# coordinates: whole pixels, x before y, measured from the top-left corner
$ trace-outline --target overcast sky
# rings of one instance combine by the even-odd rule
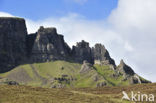
[[[156,82],[156,66],[155,68],[156,56],[156,0],[19,0],[0,0],[0,16],[17,16],[22,17],[26,19],[27,27],[29,33],[36,32],[40,25],[47,27],[55,27],[58,29],[58,33],[65,35],[65,41],[71,46],[77,42],[83,39],[89,42],[92,47],[96,43],[103,43],[110,53],[110,55],[115,59],[117,66],[122,58],[130,66],[131,66],[136,73],[151,81]]]

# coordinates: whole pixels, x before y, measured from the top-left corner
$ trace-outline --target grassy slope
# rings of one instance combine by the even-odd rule
[[[121,101],[122,96],[122,91],[126,91],[128,93],[132,92],[130,91],[135,91],[136,93],[139,91],[142,93],[152,94],[156,95],[156,84],[139,84],[141,85],[121,86],[123,87],[117,86],[119,87],[112,87],[94,88],[82,88],[70,89],[66,88],[62,89],[52,89],[36,87],[24,86],[16,86],[0,85],[0,103],[132,103],[128,101]]]
[[[129,83],[129,81],[121,81],[124,79],[122,75],[119,75],[119,76],[115,78],[114,79],[113,74],[117,74],[116,73],[113,69],[112,71],[108,65],[99,66],[101,65],[94,65],[94,66],[97,70],[97,72],[105,78],[109,85],[109,86],[113,86],[128,85]]]
[[[77,87],[96,87],[96,84],[99,82],[106,82],[109,86],[122,85],[128,85],[128,81],[122,81],[123,77],[121,76],[120,76],[116,78],[112,77],[113,74],[115,74],[115,71],[110,69],[109,66],[106,66],[94,65],[94,69],[93,69],[87,73],[81,74],[79,72],[81,68],[81,64],[76,63],[72,63],[64,61],[54,61],[56,62],[39,63],[22,65],[17,67],[14,69],[6,73],[2,74],[0,74],[0,77],[7,77],[14,74],[15,76],[13,77],[18,78],[22,78],[16,74],[20,69],[24,69],[32,80],[26,83],[22,83],[22,84],[34,86],[50,87],[52,83],[48,82],[52,79],[50,78],[61,78],[62,75],[68,75],[67,79],[69,79],[71,77],[75,79],[76,79],[69,84],[62,82],[63,83],[68,87],[72,87],[70,86]],[[97,75],[99,76],[99,80],[95,82],[93,79],[95,75]],[[46,84],[41,83],[43,82],[42,79],[46,79],[47,80]],[[34,69],[35,67],[35,74],[32,68],[32,65]],[[58,84],[58,82],[54,83],[57,84]]]

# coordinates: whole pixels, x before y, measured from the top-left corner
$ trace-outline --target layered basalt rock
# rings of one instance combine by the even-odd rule
[[[92,49],[89,45],[89,43],[83,40],[80,42],[78,42],[76,46],[73,46],[72,50],[65,41],[63,35],[58,34],[56,28],[44,28],[42,25],[37,32],[32,34],[27,35],[27,29],[25,24],[25,20],[21,18],[13,18],[1,17],[0,20],[0,73],[8,71],[21,64],[52,61],[57,60],[64,60],[68,61],[77,62],[83,64],[81,70],[80,69],[80,74],[86,73],[93,69],[94,68],[93,64],[97,64],[110,66],[110,69],[118,72],[122,74],[125,78],[125,80],[131,80],[132,84],[139,83],[148,83],[149,81],[143,79],[136,74],[135,73],[132,69],[132,68],[127,65],[122,61],[124,60],[121,61],[119,66],[116,66],[114,60],[110,57],[109,53],[106,49],[103,44],[96,44]],[[106,85],[105,81],[97,85],[98,87]],[[94,80],[96,81],[99,77],[98,76],[94,76]],[[116,77],[115,74],[114,77]],[[85,61],[84,63],[82,62]]]
[[[34,34],[33,34],[35,38],[35,35],[37,36],[36,37],[34,41],[35,42],[30,44],[33,44],[31,54],[30,52],[31,56],[31,61],[34,62],[43,62],[55,60],[65,60],[69,57],[70,49],[68,45],[64,42],[64,38],[63,35],[57,34],[56,28],[44,28],[42,25],[36,34]]]
[[[0,72],[5,72],[10,70],[16,66],[20,64],[24,61],[25,61],[26,49],[26,42],[27,28],[26,30],[25,20],[21,18],[15,18],[5,17],[1,17],[0,20]]]
[[[88,61],[88,62],[93,64],[94,62],[91,49],[89,46],[89,43],[84,41],[83,39],[80,43],[79,41],[76,46],[73,46],[72,51],[72,57],[73,57],[75,61],[82,63],[83,63],[84,60]]]
[[[125,80],[129,80],[130,83],[133,84],[149,83],[152,83],[149,81],[144,79],[134,72],[132,68],[126,64],[123,60],[121,60],[119,65],[117,67],[117,72],[118,70],[120,74],[123,75],[124,79]]]
[[[109,53],[104,46],[105,45],[99,44],[95,44],[95,45],[92,49],[92,51],[94,59],[94,63],[97,64],[110,65],[110,64],[114,66],[115,66],[115,64],[114,60],[110,57]]]
[[[117,68],[125,77],[125,78],[131,76],[133,76],[135,73],[131,67],[126,64],[125,63],[122,59],[120,62],[120,63]]]

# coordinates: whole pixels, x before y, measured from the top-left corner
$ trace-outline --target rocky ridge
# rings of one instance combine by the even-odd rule
[[[6,18],[2,17],[4,18],[0,18],[0,73],[5,72],[6,72],[21,64],[32,63],[51,62],[49,61],[62,60],[83,63],[80,73],[86,72],[89,71],[93,64],[104,65],[108,65],[115,71],[117,71],[117,73],[121,73],[125,78],[126,81],[126,79],[130,79],[134,85],[134,83],[145,83],[148,81],[141,81],[139,76],[127,65],[121,60],[120,66],[116,66],[115,61],[110,57],[109,53],[105,47],[101,44],[95,44],[95,46],[91,48],[89,45],[89,43],[83,40],[82,41],[77,43],[77,45],[72,47],[72,50],[65,41],[63,35],[57,33],[57,32],[56,28],[44,28],[42,25],[36,33],[30,34],[27,33],[27,29],[25,24],[25,20],[21,18]],[[106,85],[106,83],[101,83],[103,84],[98,84],[99,86],[104,85]]]

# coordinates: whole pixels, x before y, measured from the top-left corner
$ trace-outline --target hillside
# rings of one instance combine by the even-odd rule
[[[87,63],[81,64],[77,63],[73,63],[65,61],[56,61],[52,62],[40,63],[28,64],[19,66],[8,72],[0,74],[1,80],[0,78],[1,83],[3,79],[3,82],[11,81],[15,81],[23,85],[37,86],[53,88],[60,88],[67,87],[65,88],[72,87],[76,87],[80,88],[85,87],[94,87],[111,86],[115,86],[128,85],[132,84],[130,80],[129,79],[125,80],[124,76],[117,71],[112,69],[112,66],[108,65],[100,65],[96,64],[92,66],[91,64]],[[84,69],[83,66],[86,66]]]
[[[0,18],[0,84],[18,85],[25,85],[42,87],[55,88],[68,88],[75,87],[73,88],[92,87],[115,86],[121,86],[133,84],[150,83],[151,82],[141,77],[135,73],[135,71],[122,60],[121,60],[119,65],[116,64],[103,44],[97,43],[92,47],[90,47],[89,43],[84,40],[78,42],[71,49],[65,41],[63,35],[57,33],[57,29],[53,27],[45,28],[41,26],[36,33],[28,34],[27,29],[24,18],[6,17]]]
[[[134,103],[132,102],[127,101],[123,100],[123,102],[121,99],[123,95],[122,96],[122,91],[126,91],[128,93],[132,92],[130,91],[135,91],[136,93],[139,91],[141,91],[141,93],[153,94],[156,95],[156,84],[137,84],[139,85],[127,86],[111,87],[93,88],[69,89],[52,89],[36,87],[24,86],[16,86],[0,85],[0,103]],[[136,103],[140,103],[142,102],[138,102]],[[150,102],[153,103],[155,102]]]

